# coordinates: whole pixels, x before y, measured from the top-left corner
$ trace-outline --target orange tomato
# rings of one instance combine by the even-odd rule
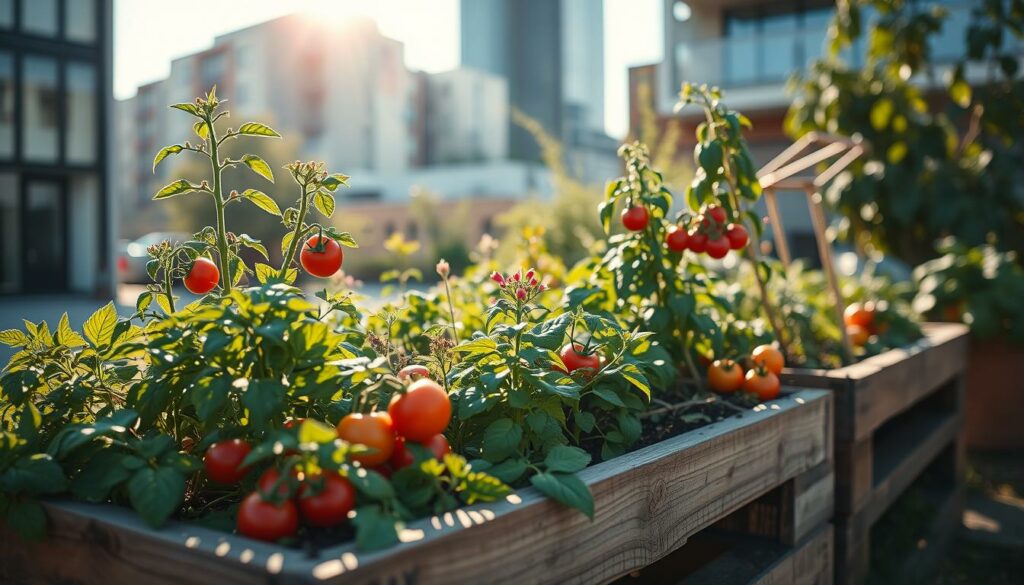
[[[338,436],[349,443],[363,445],[371,449],[369,452],[352,456],[352,459],[361,463],[365,466],[372,467],[387,462],[393,453],[395,439],[393,426],[391,418],[386,412],[375,412],[370,414],[354,413],[347,415],[341,419],[337,426]]]
[[[769,371],[760,371],[755,369],[747,372],[743,387],[746,392],[757,394],[758,398],[762,401],[772,400],[778,396],[780,392],[781,385],[777,375]]]
[[[869,302],[865,304],[857,303],[850,304],[844,311],[844,320],[846,326],[856,325],[868,331],[871,330],[874,322],[875,312],[874,304]]]
[[[743,382],[743,370],[735,361],[727,360],[715,360],[708,370],[708,382],[710,387],[714,390],[724,393],[729,393],[734,392],[742,386]]]
[[[849,324],[846,328],[847,335],[854,346],[860,347],[866,344],[871,335],[869,330],[865,327],[854,324]]]
[[[395,433],[407,439],[417,442],[425,442],[446,429],[451,416],[451,405],[448,395],[440,385],[427,378],[421,378],[410,385],[405,392],[394,395],[388,407],[388,413],[392,421]]]
[[[764,368],[768,371],[777,375],[780,374],[784,366],[784,357],[782,353],[772,345],[765,344],[757,347],[753,350],[751,358],[754,364]]]

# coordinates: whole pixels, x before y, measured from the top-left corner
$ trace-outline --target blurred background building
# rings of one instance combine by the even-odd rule
[[[111,0],[0,0],[0,294],[74,291],[110,295],[112,285],[113,199],[109,182],[108,133],[111,103]]]

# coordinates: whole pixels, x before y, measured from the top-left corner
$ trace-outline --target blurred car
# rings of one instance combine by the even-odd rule
[[[180,232],[153,232],[144,235],[134,241],[122,241],[118,252],[117,263],[119,281],[127,283],[149,283],[150,279],[146,271],[146,265],[149,260],[147,249],[151,246],[163,241],[178,242],[188,241],[192,238],[191,234]]]

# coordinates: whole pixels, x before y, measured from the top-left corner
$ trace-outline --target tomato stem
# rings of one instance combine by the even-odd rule
[[[220,163],[218,150],[219,146],[214,124],[208,114],[203,118],[207,125],[209,133],[210,157],[213,175],[213,196],[216,209],[217,225],[216,234],[221,273],[221,284],[222,290],[225,295],[231,292],[231,282],[232,278],[230,266],[229,250],[226,231],[225,207],[226,203],[223,198],[222,181],[222,172],[223,168]]]
[[[300,198],[299,211],[292,237],[287,251],[284,257],[278,277],[283,281],[286,277],[287,271],[294,260],[298,245],[304,234],[303,232],[304,220],[308,210],[308,196],[306,184],[300,184],[302,194]]]

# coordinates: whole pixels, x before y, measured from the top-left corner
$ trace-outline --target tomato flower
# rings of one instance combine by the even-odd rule
[[[442,259],[436,264],[436,271],[438,275],[442,278],[447,278],[450,273],[450,264],[446,260]]]

